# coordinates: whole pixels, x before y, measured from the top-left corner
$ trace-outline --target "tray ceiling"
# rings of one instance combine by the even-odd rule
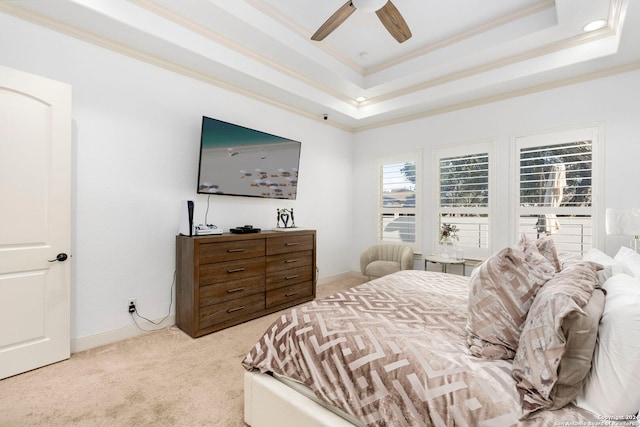
[[[1,11],[198,79],[242,93],[319,120],[328,115],[327,123],[354,131],[452,110],[640,67],[640,14],[639,5],[626,0],[392,0],[414,35],[402,44],[392,38],[373,12],[357,10],[323,41],[311,41],[310,37],[330,15],[344,4],[344,0],[11,0],[0,2]],[[584,25],[598,19],[606,19],[606,27],[592,32],[583,31]]]

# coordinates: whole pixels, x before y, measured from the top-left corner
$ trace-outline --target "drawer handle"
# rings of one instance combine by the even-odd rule
[[[291,276],[287,276],[286,275],[285,280],[291,280],[296,278],[300,275],[293,275]]]
[[[232,290],[227,290],[228,295],[229,294],[242,291],[246,288],[242,287],[239,287],[241,288],[230,289]]]
[[[299,244],[299,242],[289,242],[284,245],[286,246],[294,246]]]
[[[290,260],[285,260],[285,263],[294,263],[298,261],[297,259],[288,259]]]
[[[293,292],[285,294],[285,297],[290,297],[295,295],[299,293],[300,292]]]
[[[236,269],[228,270],[227,273],[234,273],[241,272],[245,270],[245,268],[238,268]]]
[[[227,310],[227,313],[230,313],[242,310],[246,307],[243,306],[238,307],[232,308],[231,308]]]
[[[238,249],[228,249],[227,252],[230,253],[235,253],[247,251],[246,250],[245,248],[240,248]]]

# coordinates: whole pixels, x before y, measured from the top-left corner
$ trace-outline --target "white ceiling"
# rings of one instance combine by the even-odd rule
[[[309,38],[331,14],[344,4],[343,0],[1,0],[0,10],[79,38],[204,81],[225,87],[319,120],[327,113],[327,123],[354,131],[452,110],[586,79],[640,68],[640,4],[625,0],[392,0],[412,30],[413,37],[404,43],[396,43],[374,14],[357,10],[340,26],[320,43]],[[607,27],[591,33],[583,33],[582,26],[595,19],[607,19]],[[368,99],[359,103],[354,100],[363,95]]]

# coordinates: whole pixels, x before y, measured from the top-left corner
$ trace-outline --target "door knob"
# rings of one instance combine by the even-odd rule
[[[68,259],[68,255],[64,253],[59,253],[56,257],[56,258],[52,260],[48,260],[48,262],[54,262],[58,261],[62,262]]]

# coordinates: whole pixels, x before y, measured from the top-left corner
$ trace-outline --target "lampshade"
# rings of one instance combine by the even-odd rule
[[[353,0],[353,4],[357,10],[364,12],[374,12],[380,9],[386,4],[388,0]]]
[[[609,235],[640,235],[640,208],[608,208],[606,211],[606,233]]]

